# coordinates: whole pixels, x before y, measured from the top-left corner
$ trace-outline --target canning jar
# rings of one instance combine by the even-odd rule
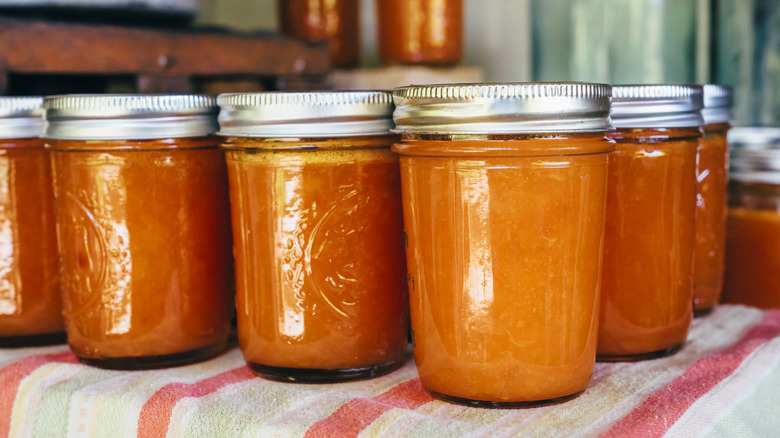
[[[378,46],[380,58],[384,64],[410,64],[449,65],[458,63],[462,55],[463,33],[463,0],[376,0],[378,28]]]
[[[697,159],[697,192],[695,222],[694,268],[694,315],[699,316],[709,313],[718,302],[722,291],[725,253],[725,229],[727,210],[727,202],[726,189],[728,181],[728,148],[727,133],[730,127],[732,94],[729,87],[706,83],[703,87],[704,108],[702,114],[704,122],[703,135],[699,143]]]
[[[215,133],[217,108],[213,96],[91,95],[87,96],[55,96],[46,98],[47,135],[52,152],[54,187],[65,322],[69,345],[81,362],[107,368],[136,369],[172,366],[202,360],[219,354],[226,346],[231,314],[233,276],[228,191],[225,163]]]
[[[692,280],[696,191],[696,157],[701,125],[702,91],[701,86],[669,85],[638,85],[634,86],[613,86],[612,120],[616,129],[607,134],[616,144],[616,150],[610,154],[606,230],[599,330],[598,360],[639,360],[671,354],[678,350],[685,341],[692,316],[693,286]]]
[[[220,125],[229,173],[237,277],[237,318],[240,347],[249,367],[259,375],[274,380],[301,382],[328,382],[367,378],[385,373],[400,365],[407,344],[408,314],[398,159],[389,149],[396,137],[390,134],[392,103],[389,92],[271,93],[220,95]]]
[[[0,97],[0,347],[20,347],[64,342],[65,338],[61,310],[51,175],[49,152],[44,149],[44,141],[40,138],[43,132],[42,97]]]
[[[332,67],[347,68],[358,67],[360,52],[359,25],[359,0],[277,0],[277,7],[281,33],[292,38],[313,42],[326,41],[330,49],[330,59]]]
[[[742,304],[763,308],[780,308],[780,210],[780,128],[733,128],[729,134],[729,141],[731,145],[731,172],[729,186],[729,204],[726,237],[726,260],[724,288],[722,302]]]
[[[609,125],[609,85],[569,83],[507,83],[407,87],[394,90],[396,131],[403,137],[392,149],[401,155],[401,175],[414,355],[423,386],[436,397],[464,404],[491,407],[513,407],[562,401],[585,390],[595,361],[607,173],[607,154],[615,147],[604,137]]]

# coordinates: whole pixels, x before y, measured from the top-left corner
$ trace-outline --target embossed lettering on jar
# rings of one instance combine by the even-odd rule
[[[226,95],[219,96],[221,129],[228,163],[237,269],[237,317],[240,346],[249,366],[264,378],[289,381],[324,382],[364,378],[382,374],[400,365],[407,340],[408,320],[398,159],[389,149],[395,137],[390,132],[392,105],[388,92],[336,92],[332,93],[273,93]]]
[[[224,159],[215,136],[217,107],[212,96],[136,96],[63,96],[47,98],[48,136],[51,140],[65,316],[69,344],[82,362],[106,368],[134,369],[173,366],[205,359],[220,353],[227,346],[233,278],[227,178]]]

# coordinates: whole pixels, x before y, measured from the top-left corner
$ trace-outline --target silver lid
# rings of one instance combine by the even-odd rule
[[[730,87],[726,86],[711,84],[705,84],[703,87],[703,102],[704,106],[702,113],[705,125],[719,123],[729,123],[732,119],[731,107],[732,105],[732,91]]]
[[[390,93],[381,91],[328,91],[324,92],[275,92],[222,94],[217,99],[220,109],[219,119],[220,127],[219,135],[246,137],[333,137],[388,134],[392,124],[392,115],[393,107]]]
[[[730,130],[728,136],[731,154],[730,161],[730,178],[741,182],[759,182],[775,184],[780,184],[780,128],[762,127],[742,127]]]
[[[605,131],[611,128],[609,114],[611,90],[609,85],[582,83],[497,83],[493,84],[465,84],[410,86],[396,89],[393,93],[396,108],[394,114],[395,132],[405,133],[454,134],[494,134],[568,132],[592,132]]]
[[[33,97],[0,97],[0,138],[8,139],[13,138],[29,138],[40,137],[43,133],[44,123],[42,102],[43,104],[43,98],[39,96]]]
[[[701,86],[695,85],[615,85],[612,92],[612,123],[617,128],[673,128],[696,127],[703,125],[703,119],[701,113],[703,106],[703,91]]]
[[[57,139],[80,140],[151,139],[201,136],[215,133],[217,129],[216,117],[218,110],[214,96],[203,95],[64,95],[46,97],[43,102],[46,113],[46,137]]]

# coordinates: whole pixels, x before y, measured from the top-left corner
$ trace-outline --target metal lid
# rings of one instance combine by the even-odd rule
[[[42,102],[43,104],[43,98],[39,96],[33,97],[0,97],[0,138],[29,138],[40,137],[43,133],[44,123]]]
[[[703,125],[703,119],[701,113],[703,106],[703,91],[701,86],[695,85],[615,85],[612,92],[612,123],[617,128],[672,128],[695,127]]]
[[[744,127],[731,129],[728,134],[729,143],[731,147],[730,168],[730,178],[741,182],[761,182],[775,184],[780,184],[780,128],[762,127]]]
[[[220,109],[219,119],[220,127],[219,135],[246,137],[333,137],[388,134],[392,124],[392,114],[393,108],[391,94],[383,91],[336,91],[332,92],[274,92],[222,94],[217,99]]]
[[[46,137],[57,139],[84,140],[147,139],[190,137],[206,135],[215,133],[218,127],[216,117],[218,110],[214,96],[203,95],[63,95],[46,97],[43,105],[46,112]]]
[[[711,84],[705,84],[703,87],[703,102],[704,106],[702,113],[705,125],[717,123],[727,123],[731,121],[732,117],[731,108],[733,99],[732,96],[732,89],[726,86]]]
[[[394,132],[408,133],[484,134],[570,132],[592,132],[605,131],[611,128],[609,113],[611,89],[609,85],[584,83],[497,83],[493,84],[465,84],[410,86],[396,89],[393,93],[396,108],[394,115],[396,127]]]

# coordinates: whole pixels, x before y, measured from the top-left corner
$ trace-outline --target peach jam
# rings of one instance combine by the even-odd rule
[[[571,398],[586,389],[595,361],[607,178],[607,155],[615,146],[604,137],[609,125],[609,85],[571,83],[549,84],[506,83],[407,87],[394,90],[396,131],[402,138],[392,149],[401,155],[401,180],[414,354],[422,385],[437,398],[464,404],[491,407],[517,407],[555,402]]]

